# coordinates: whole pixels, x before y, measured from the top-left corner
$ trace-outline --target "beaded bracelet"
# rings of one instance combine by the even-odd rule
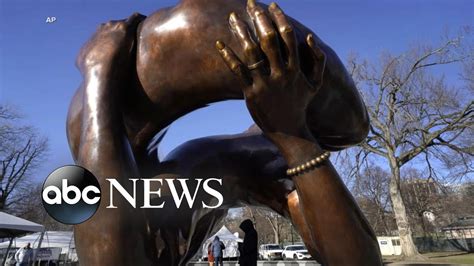
[[[325,151],[324,153],[317,157],[309,161],[298,166],[293,168],[289,168],[286,172],[288,176],[292,176],[297,175],[304,171],[312,169],[322,163],[330,157],[330,153],[329,151]]]

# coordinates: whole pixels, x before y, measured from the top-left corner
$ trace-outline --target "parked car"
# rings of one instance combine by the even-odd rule
[[[294,259],[294,260],[298,260],[311,259],[311,256],[308,251],[304,245],[290,245],[285,247],[282,253],[282,256],[283,260]]]
[[[259,254],[259,258],[262,260],[278,260],[282,259],[282,252],[283,250],[281,246],[277,244],[263,244],[265,245],[260,245]]]

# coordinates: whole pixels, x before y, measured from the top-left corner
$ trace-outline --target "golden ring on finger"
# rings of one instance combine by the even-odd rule
[[[264,63],[264,60],[263,59],[253,64],[249,65],[248,64],[248,69],[251,70],[257,69],[258,67]]]

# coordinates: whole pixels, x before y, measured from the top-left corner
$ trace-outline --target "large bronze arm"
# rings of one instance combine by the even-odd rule
[[[139,28],[137,39],[137,86],[128,99],[135,103],[130,106],[141,106],[129,112],[130,117],[128,121],[130,134],[135,136],[134,144],[141,147],[146,146],[153,135],[179,117],[189,112],[212,102],[230,99],[243,99],[240,83],[227,69],[223,61],[215,51],[214,45],[218,37],[232,48],[239,57],[243,56],[243,50],[229,29],[227,21],[231,12],[236,12],[238,16],[250,23],[250,19],[246,11],[246,2],[242,0],[229,1],[225,0],[183,0],[175,7],[158,11],[147,18]],[[313,134],[324,148],[334,150],[341,149],[359,142],[366,137],[369,123],[364,104],[350,76],[334,51],[313,34],[318,45],[327,56],[326,68],[323,85],[317,96],[313,98],[307,112],[308,124]],[[295,20],[291,19],[296,32],[301,63],[303,71],[308,73],[315,63],[305,42],[305,36],[312,31]],[[254,37],[256,30],[252,28]],[[147,125],[144,120],[150,121]]]

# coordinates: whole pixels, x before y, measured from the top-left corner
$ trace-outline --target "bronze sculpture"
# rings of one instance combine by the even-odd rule
[[[275,3],[267,7],[253,1],[183,0],[175,7],[161,10],[146,18],[136,13],[126,20],[104,23],[79,53],[77,65],[85,79],[73,98],[68,115],[67,130],[70,147],[76,163],[87,168],[99,178],[101,185],[106,177],[115,177],[126,182],[131,176],[171,178],[182,176],[218,176],[223,178],[224,206],[216,210],[192,209],[132,209],[125,200],[116,202],[118,209],[106,209],[103,205],[91,220],[75,227],[76,245],[81,265],[183,265],[193,256],[216,222],[226,214],[226,209],[242,202],[267,206],[291,219],[303,238],[312,256],[325,265],[379,265],[381,261],[375,236],[349,193],[326,157],[320,157],[324,150],[336,150],[350,146],[365,138],[368,128],[368,120],[364,105],[349,75],[333,51],[301,24],[285,15]],[[241,135],[210,137],[191,141],[180,146],[161,162],[147,148],[153,137],[180,116],[214,101],[245,98],[249,110],[257,126]],[[102,194],[107,197],[109,190],[103,185]]]

